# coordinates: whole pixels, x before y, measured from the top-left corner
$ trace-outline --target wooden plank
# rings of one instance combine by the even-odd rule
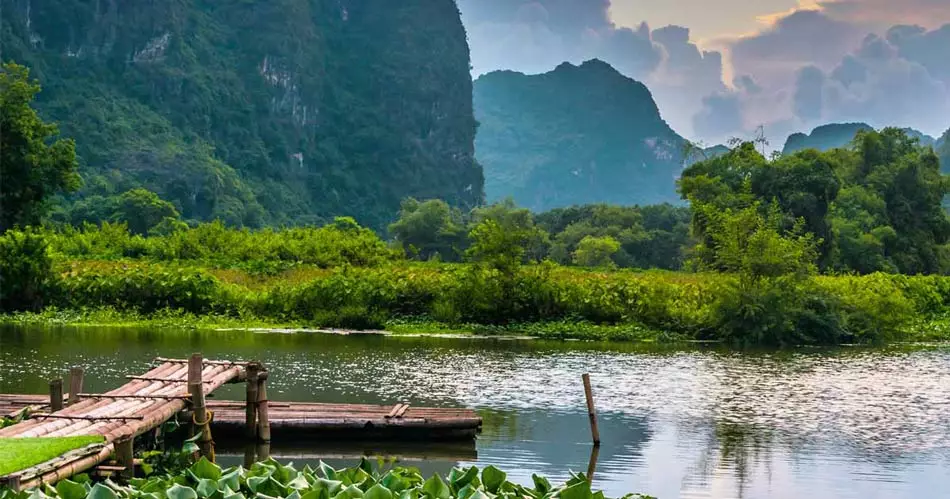
[[[92,421],[109,420],[141,420],[145,418],[142,416],[93,416],[73,415],[69,415],[45,413],[34,413],[29,415],[30,418],[44,418],[74,420]]]
[[[178,383],[187,384],[188,380],[184,378],[165,378],[142,376],[128,375],[124,377],[127,379],[134,380],[157,382],[164,383]],[[203,383],[211,383],[211,380],[204,380]]]
[[[83,398],[108,399],[134,399],[151,400],[172,400],[183,399],[187,400],[190,396],[186,395],[145,395],[123,394],[106,394],[84,393],[80,393],[78,397]]]

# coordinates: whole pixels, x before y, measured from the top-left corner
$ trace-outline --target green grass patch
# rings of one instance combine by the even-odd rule
[[[77,436],[75,437],[25,438],[0,438],[0,476],[25,469],[52,459],[68,451],[104,441],[103,436]]]

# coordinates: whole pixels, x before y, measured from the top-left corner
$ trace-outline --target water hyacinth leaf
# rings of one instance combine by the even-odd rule
[[[29,494],[28,499],[46,499],[50,497],[46,494],[40,489],[35,489]]]
[[[493,466],[488,466],[482,470],[482,482],[488,492],[497,493],[502,484],[504,483],[507,477],[506,473]]]
[[[446,483],[442,479],[439,474],[436,473],[426,481],[423,487],[424,493],[431,499],[449,499],[451,496],[451,491]]]
[[[560,491],[558,495],[561,499],[592,499],[593,494],[591,493],[590,483],[585,480],[570,486]]]
[[[421,494],[418,488],[404,490],[399,493],[399,499],[419,499]]]
[[[311,485],[304,475],[300,474],[286,484],[288,488],[295,490],[301,490],[310,489]]]
[[[329,495],[327,489],[314,489],[307,492],[301,496],[301,499],[329,499]]]
[[[221,467],[211,462],[205,457],[203,457],[188,469],[199,479],[205,479],[216,480],[220,479],[223,473]]]
[[[534,483],[536,491],[542,495],[546,494],[552,490],[552,486],[548,480],[544,477],[540,476],[536,474],[532,474],[532,479]]]
[[[322,478],[317,478],[314,482],[313,487],[316,489],[327,489],[329,496],[333,496],[337,494],[343,487],[343,482],[335,480],[330,480]]]
[[[198,480],[198,484],[195,489],[199,497],[204,498],[210,498],[219,492],[218,485],[217,481],[206,478],[201,478]]]
[[[459,490],[456,496],[459,499],[467,499],[474,494],[477,489],[470,484]]]
[[[301,497],[298,491],[294,490],[293,492],[284,498],[285,499],[301,499]]]
[[[198,496],[195,490],[190,487],[180,485],[176,483],[169,488],[166,492],[166,496],[170,499],[197,499]]]
[[[453,489],[460,490],[475,480],[478,474],[478,469],[473,466],[465,470],[461,470],[457,468],[453,468],[449,476],[450,483]]]
[[[375,470],[373,466],[366,457],[361,457],[361,462],[360,460],[359,468],[371,475],[373,474]]]
[[[323,475],[323,477],[329,480],[337,480],[337,473],[335,469],[321,460],[318,465],[318,469]]]
[[[598,491],[593,494],[593,499],[606,499],[605,496],[602,491]]]
[[[229,495],[227,495],[222,499],[245,499],[245,496],[241,493],[233,493]]]
[[[475,490],[469,497],[468,495],[468,499],[492,499],[492,497],[487,494],[480,489],[475,489]]]
[[[359,499],[363,497],[363,492],[360,488],[355,485],[349,485],[341,490],[333,499]]]
[[[117,499],[118,497],[114,491],[108,487],[100,483],[96,483],[90,490],[87,495],[87,499]],[[181,498],[176,498],[169,496],[169,499],[183,499]]]
[[[411,485],[410,481],[396,473],[391,472],[382,478],[381,482],[379,483],[395,494],[397,494],[410,487]]]
[[[363,495],[363,499],[393,499],[393,495],[391,491],[381,485],[377,484],[367,490]]]
[[[238,468],[223,474],[218,480],[218,484],[219,488],[226,487],[232,491],[238,491],[240,488],[240,479],[242,470],[244,469]]]
[[[87,494],[86,488],[81,484],[80,484],[67,479],[66,480],[62,480],[57,484],[55,489],[58,495],[62,499],[84,499]]]

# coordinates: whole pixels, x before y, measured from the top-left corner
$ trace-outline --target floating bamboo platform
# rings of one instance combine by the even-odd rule
[[[45,483],[51,483],[96,466],[115,453],[120,460],[128,463],[125,468],[132,471],[132,439],[157,427],[186,408],[186,399],[192,398],[192,407],[202,407],[205,396],[226,383],[240,381],[246,377],[246,364],[222,361],[203,361],[198,354],[189,361],[162,359],[157,367],[140,376],[129,376],[130,382],[112,391],[102,394],[82,394],[82,369],[72,369],[68,405],[64,406],[62,382],[58,380],[51,382],[51,392],[44,405],[32,404],[23,421],[0,430],[0,438],[54,437],[98,435],[103,437],[103,442],[70,451],[45,463],[1,477],[0,483],[16,490],[23,490]],[[4,412],[19,400],[27,400],[20,396],[14,396],[4,402]]]
[[[273,441],[298,441],[303,438],[337,441],[354,440],[417,440],[438,441],[474,439],[481,428],[482,418],[472,409],[413,407],[403,403],[392,406],[376,405],[312,403],[268,401],[269,421]],[[222,441],[222,437],[238,437],[246,430],[246,403],[241,401],[221,401],[207,400],[207,407],[213,414],[211,429],[217,441]],[[30,412],[44,412],[49,410],[49,397],[41,395],[0,394],[0,414],[11,418],[28,407]],[[191,414],[186,410],[179,417],[180,421],[190,420]]]
[[[0,416],[23,419],[17,423],[0,430],[0,438],[57,437],[88,435],[102,435],[103,442],[70,451],[47,462],[0,477],[0,484],[20,491],[62,479],[100,465],[114,454],[118,464],[98,467],[119,470],[127,477],[134,473],[133,439],[173,418],[190,423],[198,438],[199,453],[214,459],[213,431],[220,441],[236,436],[231,441],[260,446],[254,455],[267,456],[272,439],[300,444],[308,440],[348,442],[370,439],[374,441],[474,441],[483,421],[472,409],[414,407],[400,402],[392,406],[268,401],[266,388],[267,372],[259,362],[204,361],[198,353],[188,360],[157,358],[158,366],[142,375],[128,375],[129,383],[107,393],[83,393],[83,369],[71,369],[68,393],[64,393],[63,380],[51,380],[49,395],[0,394]],[[206,401],[214,390],[225,384],[246,382],[246,401]]]

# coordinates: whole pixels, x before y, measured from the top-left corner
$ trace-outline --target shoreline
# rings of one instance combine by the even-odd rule
[[[48,309],[38,313],[26,312],[0,315],[0,326],[11,326],[94,328],[148,328],[162,330],[213,332],[243,331],[259,334],[307,334],[344,336],[417,337],[522,341],[545,340],[605,342],[612,343],[669,345],[726,345],[720,341],[695,339],[683,334],[661,331],[638,324],[601,325],[591,323],[564,321],[501,325],[467,324],[453,325],[425,319],[402,319],[387,322],[382,329],[362,329],[327,327],[291,321],[283,322],[267,321],[252,317],[235,317],[215,315],[198,315],[176,311],[164,311],[148,315],[106,308],[91,310],[70,310]],[[950,315],[918,320],[900,340],[873,344],[844,344],[827,346],[875,346],[882,347],[919,344],[928,345],[950,344]],[[815,345],[800,345],[788,348],[804,348]]]

